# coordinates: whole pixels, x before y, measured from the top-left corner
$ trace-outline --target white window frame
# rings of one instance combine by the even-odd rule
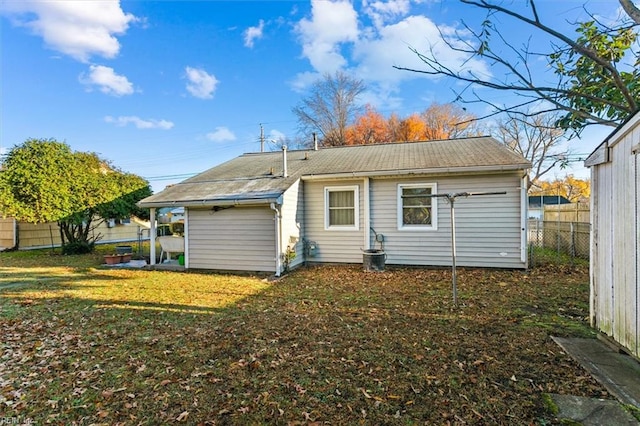
[[[360,215],[359,214],[359,185],[350,185],[348,186],[330,186],[324,188],[324,194],[325,206],[324,210],[325,222],[325,230],[332,231],[355,231],[359,230]],[[330,225],[329,202],[329,196],[330,192],[341,192],[344,191],[353,191],[354,195],[354,225]]]
[[[401,231],[432,231],[437,230],[438,197],[431,197],[431,225],[410,225],[412,224],[405,225],[403,222],[403,201],[402,194],[404,188],[430,188],[432,194],[437,194],[437,183],[401,183],[397,185],[397,229]]]

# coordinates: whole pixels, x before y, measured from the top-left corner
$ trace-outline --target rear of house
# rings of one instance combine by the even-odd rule
[[[451,206],[446,199],[436,197],[420,199],[425,202],[417,206],[407,194],[442,194],[500,192],[505,194],[458,198],[455,203],[457,263],[462,266],[525,268],[527,264],[525,227],[526,201],[522,199],[527,187],[521,172],[512,172],[489,174],[450,175],[386,176],[345,180],[305,180],[305,204],[307,213],[304,230],[305,238],[313,242],[317,250],[306,260],[323,263],[362,262],[362,251],[371,248],[382,248],[387,256],[386,263],[397,265],[451,266]],[[333,194],[347,195],[357,200],[352,209],[355,220],[349,225],[331,225],[330,199]]]
[[[607,138],[585,161],[585,165],[591,168],[591,284],[591,322],[593,326],[619,343],[634,355],[640,358],[640,257],[638,253],[640,249],[640,166],[639,162],[640,146],[640,113],[636,113]]]
[[[497,192],[501,193],[479,197],[461,197],[456,204],[456,220],[458,264],[468,266],[523,268],[527,267],[526,244],[526,173],[529,163],[491,138],[469,138],[456,140],[343,147],[275,153],[245,154],[141,201],[139,206],[154,209],[161,207],[185,207],[185,255],[187,268],[271,272],[277,275],[304,262],[325,263],[362,263],[364,250],[383,247],[389,264],[446,266],[451,264],[450,204],[436,194],[469,192]]]

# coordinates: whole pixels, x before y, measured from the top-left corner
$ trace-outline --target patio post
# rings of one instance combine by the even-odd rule
[[[156,240],[157,236],[156,223],[156,208],[152,207],[150,209],[150,265],[156,265]]]

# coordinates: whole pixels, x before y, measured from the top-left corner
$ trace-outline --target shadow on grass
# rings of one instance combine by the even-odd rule
[[[449,271],[395,268],[378,274],[365,273],[357,266],[302,268],[272,284],[211,274],[141,272],[136,274],[108,272],[119,277],[117,285],[128,298],[71,297],[67,299],[44,298],[36,305],[26,305],[9,321],[0,323],[7,338],[3,343],[5,366],[0,368],[0,377],[12,386],[9,414],[62,424],[75,422],[168,424],[173,422],[236,424],[309,424],[313,422],[339,424],[551,424],[554,418],[542,408],[542,393],[569,393],[584,396],[602,395],[602,390],[549,339],[547,325],[562,329],[562,321],[575,321],[588,314],[584,304],[588,297],[587,273],[562,274],[485,270],[460,270],[458,285],[460,308],[452,307]],[[142,276],[157,300],[142,300],[132,296]],[[78,292],[84,284],[72,282],[66,284]],[[223,299],[228,303],[212,306],[213,299]],[[26,291],[14,295],[23,299]]]

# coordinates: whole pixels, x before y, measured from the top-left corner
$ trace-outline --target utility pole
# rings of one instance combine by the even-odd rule
[[[261,145],[260,152],[264,152],[264,132],[262,123],[260,123],[260,141]]]

